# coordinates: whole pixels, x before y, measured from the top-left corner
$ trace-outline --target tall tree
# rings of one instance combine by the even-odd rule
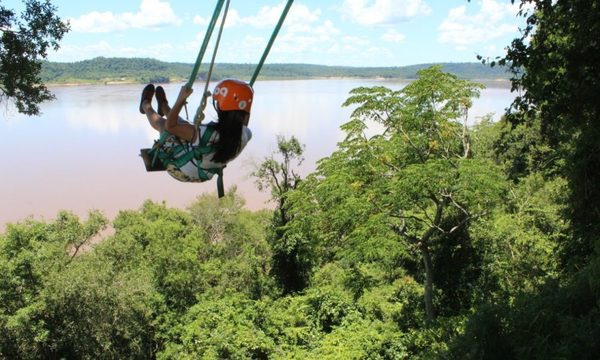
[[[464,227],[469,222],[485,214],[496,199],[501,180],[492,164],[472,159],[469,130],[467,125],[468,111],[472,104],[472,98],[479,96],[480,85],[459,79],[455,76],[441,71],[441,67],[433,67],[418,72],[419,79],[397,92],[380,89],[357,89],[347,101],[345,105],[359,105],[352,115],[356,121],[374,120],[384,125],[384,135],[366,143],[366,151],[379,152],[380,179],[385,179],[377,193],[382,195],[375,197],[382,210],[389,216],[390,224],[396,233],[413,248],[420,253],[425,274],[424,295],[427,322],[431,323],[435,317],[433,299],[434,265],[432,261],[432,252],[436,242]]]
[[[306,222],[307,213],[324,219],[318,227],[324,238],[322,248],[331,249],[357,246],[366,251],[364,257],[375,255],[377,247],[385,247],[389,237],[395,238],[396,246],[413,255],[417,270],[412,274],[423,280],[426,320],[429,324],[435,319],[434,294],[435,266],[432,253],[446,238],[487,212],[497,199],[502,190],[502,179],[498,168],[489,162],[472,158],[470,134],[466,121],[472,98],[477,97],[480,86],[444,72],[437,66],[419,71],[417,80],[398,91],[380,87],[354,89],[345,106],[356,106],[350,122],[342,125],[347,137],[339,144],[339,150],[320,163],[317,174],[307,180],[303,188],[306,199],[299,205],[294,204],[293,210],[305,212],[304,216],[296,215],[292,223]],[[362,242],[369,242],[370,246],[363,246]],[[369,136],[376,128],[381,130]]]
[[[289,293],[303,289],[307,285],[309,268],[312,261],[307,257],[306,242],[298,237],[290,236],[287,232],[287,225],[291,220],[291,216],[288,212],[287,199],[289,193],[298,187],[302,179],[294,168],[300,166],[303,161],[304,146],[293,136],[288,139],[282,136],[277,136],[277,142],[278,148],[276,152],[267,157],[252,175],[256,178],[256,183],[260,190],[271,190],[271,199],[277,203],[271,227],[270,242],[273,253],[273,272],[284,292]]]
[[[600,90],[600,44],[597,39],[600,28],[600,0],[521,0],[521,14],[526,22],[520,38],[514,39],[508,49],[507,55],[492,62],[508,66],[512,73],[513,90],[519,90],[522,95],[515,99],[507,117],[513,123],[513,131],[500,142],[512,160],[539,158],[527,171],[513,173],[522,184],[530,186],[544,177],[546,194],[522,187],[529,194],[545,195],[543,202],[525,195],[526,203],[521,201],[521,206],[528,213],[501,227],[507,239],[517,234],[522,239],[525,234],[509,229],[523,220],[542,230],[538,240],[534,231],[531,246],[540,248],[553,237],[561,244],[561,266],[555,281],[548,279],[528,292],[514,291],[510,299],[481,307],[472,316],[462,337],[463,345],[457,348],[457,358],[563,358],[593,359],[600,350],[600,313],[599,309],[600,287],[600,183],[599,106],[596,96]],[[552,210],[552,202],[562,196],[568,197],[567,206]],[[528,256],[522,264],[533,270],[537,261]],[[561,184],[561,176],[568,180],[568,191]],[[537,170],[531,175],[526,175],[530,170]]]
[[[56,353],[62,351],[48,346],[51,337],[50,333],[61,326],[54,327],[50,319],[53,315],[50,310],[53,294],[48,296],[47,290],[54,282],[56,274],[64,274],[77,265],[81,253],[80,249],[85,246],[101,231],[106,227],[108,221],[100,212],[94,211],[89,213],[88,220],[84,222],[71,213],[62,211],[53,223],[45,224],[30,220],[15,225],[9,224],[6,233],[0,236],[0,301],[0,358],[61,358]],[[71,306],[79,305],[80,298],[72,298]],[[61,289],[66,288],[65,283],[61,283]]]
[[[304,160],[303,153],[305,148],[294,135],[288,139],[282,136],[277,136],[277,151],[266,158],[263,162],[253,174],[256,179],[256,183],[260,190],[271,190],[271,199],[277,203],[278,226],[284,226],[289,220],[286,210],[286,194],[291,190],[296,189],[301,180],[300,176],[296,173],[294,167],[301,165]]]
[[[509,119],[515,124],[525,124],[535,128],[539,126],[542,137],[554,153],[547,155],[549,159],[554,158],[569,181],[571,193],[571,204],[569,216],[572,220],[575,232],[574,238],[563,246],[563,256],[569,268],[576,269],[587,262],[600,228],[600,144],[597,140],[600,136],[600,104],[597,99],[600,91],[600,43],[597,39],[600,32],[600,0],[521,0],[521,15],[527,20],[521,37],[513,40],[505,57],[498,59],[491,64],[507,65],[513,74],[512,81],[513,90],[523,89],[522,96],[517,97],[512,105]]]
[[[39,104],[54,97],[41,80],[42,60],[47,57],[48,48],[59,49],[59,42],[69,30],[69,24],[62,21],[56,16],[56,7],[48,0],[24,0],[25,9],[18,17],[14,10],[7,9],[0,2],[0,101],[11,100],[15,103],[19,112],[29,115],[38,115],[40,111]]]

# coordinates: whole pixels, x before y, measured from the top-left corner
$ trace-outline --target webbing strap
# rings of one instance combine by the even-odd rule
[[[225,0],[227,1],[225,7],[222,18],[213,53],[206,79],[205,85],[200,106],[197,109],[194,119],[194,124],[197,128],[205,118],[204,111],[207,103],[207,98],[211,95],[208,89],[209,84],[211,79],[212,73],[214,67],[216,56],[220,42],[229,8],[230,0]]]
[[[219,168],[203,169],[198,166],[198,174],[200,178],[204,180],[208,180],[207,172],[217,175],[217,187],[218,197],[221,198],[225,195],[224,194],[223,167]],[[215,130],[216,123],[212,122],[206,126],[205,131],[200,140],[199,144],[199,148],[202,149],[210,148],[212,151],[212,146],[209,146],[208,144]]]
[[[217,20],[222,8],[223,4],[225,0],[218,0],[217,4],[214,11],[206,33],[191,74],[187,84],[185,85],[189,88],[192,88],[195,81],[205,52],[211,37]]]
[[[202,181],[206,181],[210,179],[209,174],[217,175],[217,189],[219,198],[224,196],[223,167],[203,169],[200,164],[204,155],[214,152],[213,146],[208,144],[215,130],[216,123],[212,122],[207,125],[205,130],[200,139],[198,146],[191,146],[180,141],[175,137],[178,145],[165,147],[165,142],[173,135],[165,131],[161,133],[160,138],[155,142],[155,146],[149,151],[153,155],[152,166],[159,159],[163,164],[167,165],[171,164],[179,169],[187,163],[193,160],[199,161],[195,165],[198,171],[198,178]]]
[[[219,168],[217,174],[218,178],[217,179],[217,185],[218,197],[221,198],[225,195],[224,192],[223,173],[223,168]]]
[[[210,152],[213,149],[193,149],[188,145],[183,143],[175,136],[165,131],[163,131],[150,152],[154,152],[152,164],[154,166],[157,159],[158,159],[165,164],[172,164],[179,168],[180,168],[195,157],[195,151],[201,152],[202,151]],[[177,145],[167,147],[169,151],[165,151],[165,143],[170,137],[172,137],[177,140]]]
[[[201,138],[199,142],[199,147],[203,147],[207,146],[214,131],[215,122],[212,122],[207,125],[204,133]]]
[[[195,156],[196,159],[200,161],[203,155],[213,151],[212,146],[209,146],[208,143],[214,131],[214,127],[212,121],[210,126],[206,126],[205,131],[199,141],[199,146],[196,148],[200,151],[205,150],[210,150],[206,152],[199,152],[196,154],[201,156]],[[198,171],[198,175],[201,180],[205,181],[209,179],[207,172],[208,169],[202,169],[199,163],[197,166]]]
[[[275,40],[291,7],[293,0],[288,0],[285,7],[275,28],[259,62],[249,83],[250,86],[253,86],[254,83],[259,74],[266,59]]]
[[[189,88],[192,88],[197,76],[202,60],[216,24],[218,18],[221,12],[223,5],[226,0],[218,0],[206,33],[191,74],[187,84],[185,85]],[[251,87],[256,80],[275,40],[293,3],[293,0],[288,0],[277,24],[259,62],[249,83]],[[221,30],[222,30],[225,19],[225,14],[222,21]],[[229,5],[229,0],[227,0],[227,8]]]

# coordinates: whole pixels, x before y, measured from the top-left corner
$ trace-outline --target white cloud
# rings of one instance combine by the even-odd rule
[[[518,5],[505,4],[494,0],[482,0],[477,3],[480,7],[479,12],[475,14],[467,14],[467,6],[462,6],[451,9],[447,17],[439,27],[439,42],[453,44],[459,49],[466,49],[469,45],[477,43],[484,43],[511,33],[517,33],[518,27],[510,22],[515,18],[518,9]]]
[[[225,24],[225,28],[233,27],[239,24],[241,19],[239,14],[237,10],[233,9],[229,9],[227,14],[227,18]],[[196,14],[193,19],[193,23],[200,25],[208,25],[210,21],[210,18],[204,18]],[[222,19],[221,15],[217,20],[216,25],[220,26]]]
[[[334,39],[333,35],[341,33],[330,20],[320,23],[321,9],[312,10],[301,4],[293,5],[286,17],[284,25],[279,34],[269,56],[271,60],[276,59],[277,54],[290,53],[295,54],[315,50],[320,51],[329,46]],[[229,9],[226,23],[226,27],[234,26],[259,28],[262,34],[258,35],[247,31],[243,37],[238,37],[232,42],[222,43],[217,57],[223,62],[257,62],[260,58],[274,27],[278,21],[284,9],[284,3],[274,6],[262,6],[255,15],[241,17],[236,9]],[[190,48],[197,48],[204,38],[205,34],[204,30],[198,33]],[[207,25],[210,19],[195,16],[193,20],[196,24]],[[212,38],[207,48],[212,49],[214,42]]]
[[[193,19],[193,23],[195,24],[202,25],[208,25],[209,21],[211,21],[207,18],[204,18],[198,15],[195,15]]]
[[[121,46],[115,47],[104,41],[87,44],[83,46],[64,45],[55,53],[51,57],[50,61],[64,61],[69,62],[82,60],[81,54],[85,54],[85,59],[89,59],[100,56],[107,57],[147,57],[159,59],[166,61],[178,61],[178,59],[165,58],[165,54],[169,54],[174,53],[172,44],[166,43],[158,43],[150,47],[143,47]],[[56,60],[52,59],[55,57],[59,58]]]
[[[329,51],[340,39],[341,31],[329,20],[321,20],[321,9],[311,9],[305,5],[297,4],[292,7],[269,55],[269,62],[290,62],[290,57],[285,55],[292,54],[293,60],[299,62],[306,61],[307,57],[322,54]],[[247,32],[242,38],[236,37],[234,41],[229,41],[223,44],[218,56],[220,62],[247,62],[252,63],[257,62],[262,54],[274,27],[283,11],[283,3],[272,7],[267,6],[260,8],[255,15],[243,17],[237,16],[236,25],[249,27],[260,28],[260,34]],[[207,20],[197,17],[194,21],[199,24],[207,23]],[[195,41],[198,45],[205,35],[202,31]]]
[[[273,7],[265,6],[260,9],[258,14],[254,16],[244,17],[240,19],[240,23],[247,24],[252,26],[261,28],[266,27],[273,27],[278,21],[284,9],[284,4],[282,3]],[[303,26],[318,21],[322,11],[319,9],[312,11],[306,6],[301,4],[297,4],[292,6],[285,20],[285,26],[288,27]]]
[[[371,46],[371,44],[368,38],[359,36],[352,36],[346,35],[341,37],[340,41],[333,42],[329,43],[331,44],[326,50],[327,54],[336,59],[343,57],[347,59],[349,57],[356,58],[356,54],[360,54],[365,53],[367,49]]]
[[[122,31],[132,28],[156,28],[167,25],[178,25],[182,22],[174,13],[169,3],[158,0],[142,0],[139,11],[135,13],[127,12],[116,14],[109,12],[93,12],[84,14],[77,18],[69,19],[73,30],[79,32],[91,32],[100,33]]]
[[[338,40],[340,34],[340,30],[336,28],[332,21],[327,20],[318,25],[314,24],[310,26],[303,26],[299,24],[291,26],[286,33],[279,36],[272,51],[275,53],[290,53],[294,54],[303,53],[316,53],[323,52],[331,48]]]
[[[353,36],[344,36],[343,38],[342,36],[342,41],[347,44],[351,44],[365,48],[369,45],[370,45],[370,43],[369,39],[365,37]]]
[[[404,34],[398,32],[397,30],[393,29],[389,29],[383,34],[382,39],[387,42],[399,43],[404,41],[406,37]]]
[[[359,24],[364,26],[381,25],[391,25],[412,19],[420,15],[426,15],[431,12],[431,8],[422,0],[345,0],[342,6],[342,10],[347,17]]]
[[[278,21],[283,11],[284,3],[272,7],[268,6],[261,7],[257,15],[242,17],[236,9],[229,9],[227,15],[226,26],[247,25],[258,28],[272,28]],[[319,8],[312,12],[306,5],[299,4],[292,7],[286,17],[284,24],[286,28],[301,26],[307,26],[319,20],[321,12]],[[210,19],[196,15],[193,20],[194,24],[204,25],[208,25]],[[218,22],[220,25],[220,17]]]
[[[265,47],[267,43],[267,41],[265,38],[257,36],[247,35],[244,39],[244,43],[250,48],[259,48],[261,49]]]

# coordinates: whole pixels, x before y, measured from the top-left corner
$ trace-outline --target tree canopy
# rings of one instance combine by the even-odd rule
[[[29,115],[39,115],[39,104],[54,97],[41,80],[42,60],[46,58],[49,49],[58,50],[59,42],[69,29],[69,25],[55,15],[56,9],[49,0],[24,0],[25,8],[21,14],[17,14],[14,10],[8,9],[0,3],[0,101],[14,101],[19,112]]]
[[[263,188],[271,191],[277,208],[250,213],[233,187],[222,200],[204,194],[183,211],[148,201],[140,209],[123,211],[111,222],[115,233],[92,247],[90,241],[109,221],[95,211],[84,222],[66,211],[50,222],[27,221],[10,225],[0,239],[0,269],[5,275],[0,282],[0,358],[230,358],[334,359],[527,358],[558,353],[569,359],[576,354],[595,354],[598,347],[597,268],[591,265],[575,277],[564,269],[558,249],[572,239],[571,224],[564,215],[569,206],[568,179],[559,172],[548,172],[535,161],[527,162],[527,171],[514,172],[514,155],[527,149],[505,120],[495,124],[485,118],[469,127],[468,111],[481,86],[432,67],[419,72],[419,78],[399,91],[380,87],[354,89],[345,104],[355,109],[343,128],[346,135],[335,152],[320,161],[316,171],[301,179],[295,171],[305,149],[296,138],[278,138],[278,150],[261,163],[254,174]],[[520,131],[529,136],[536,128],[523,127]]]
[[[380,86],[353,89],[344,105],[353,109],[336,150],[319,162],[315,171],[301,179],[296,170],[305,149],[296,138],[277,138],[277,151],[263,160],[254,173],[260,188],[271,191],[276,209],[250,212],[233,187],[222,200],[208,195],[199,196],[187,209],[175,209],[148,200],[137,210],[122,210],[112,222],[93,210],[85,221],[66,211],[47,223],[29,219],[8,226],[0,241],[0,359],[71,358],[264,359],[596,359],[600,351],[600,252],[596,134],[597,108],[591,94],[598,89],[595,54],[588,51],[598,45],[593,31],[598,21],[598,1],[523,1],[535,5],[533,12],[524,15],[529,25],[522,39],[515,39],[502,63],[514,69],[514,86],[528,91],[499,122],[470,118],[469,109],[482,87],[434,66],[420,70],[416,80],[398,91]],[[91,240],[109,224],[115,232],[95,245]]]
[[[513,41],[506,56],[502,61],[509,65],[513,75],[513,87],[526,89],[524,95],[515,99],[509,119],[515,124],[523,123],[530,127],[539,123],[539,130],[544,142],[553,149],[553,163],[560,162],[559,170],[569,179],[571,203],[569,217],[573,222],[576,240],[564,245],[565,261],[574,269],[587,262],[594,249],[594,242],[600,229],[600,188],[597,184],[600,180],[600,146],[597,140],[600,136],[600,106],[597,97],[600,81],[600,45],[596,38],[600,28],[600,3],[594,0],[577,0],[573,1],[532,1],[536,10],[525,14],[526,22],[522,37]]]

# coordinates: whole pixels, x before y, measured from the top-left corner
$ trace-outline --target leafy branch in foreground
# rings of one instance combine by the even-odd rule
[[[56,9],[49,1],[27,0],[25,9],[19,18],[14,11],[6,8],[0,4],[0,101],[13,100],[19,112],[29,115],[39,115],[39,104],[54,98],[41,79],[42,60],[47,57],[48,48],[59,49],[59,42],[69,29],[69,24],[63,22],[55,15]]]

